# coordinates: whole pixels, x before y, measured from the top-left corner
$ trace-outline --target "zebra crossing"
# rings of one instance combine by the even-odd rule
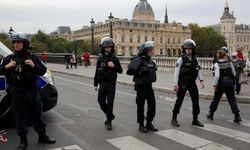
[[[180,132],[181,128],[175,128],[173,129],[169,129],[153,133],[164,138],[165,140],[169,140],[176,143],[187,146],[188,147],[195,150],[235,150],[235,149],[235,147],[231,147],[226,144],[221,144],[216,141],[207,139],[205,139],[210,137],[200,137],[196,135],[194,134],[196,133],[191,134],[186,132],[181,131]],[[200,127],[196,127],[206,134],[205,133],[204,131],[209,132],[217,136],[217,135],[222,136],[226,139],[236,140],[237,142],[241,142],[245,143],[250,146],[250,129],[248,133],[241,131],[240,131],[226,127],[210,123],[204,124],[204,128]],[[149,144],[132,136],[123,136],[125,137],[121,137],[109,139],[105,140],[117,148],[121,150],[158,150],[163,148],[156,147]],[[243,120],[241,124],[238,126],[243,126],[249,128],[250,126],[250,121],[244,120]],[[244,149],[241,148],[236,150],[246,150],[250,149],[249,147],[245,147]],[[233,121],[227,121],[228,123]],[[166,146],[166,150],[168,149]]]

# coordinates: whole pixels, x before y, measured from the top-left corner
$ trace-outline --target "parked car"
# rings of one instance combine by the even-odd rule
[[[58,97],[58,93],[56,87],[54,86],[54,82],[53,77],[49,69],[47,69],[47,71],[45,75],[41,77],[39,76],[37,80],[39,87],[39,91],[42,103],[44,113],[50,110],[56,106],[57,104]],[[7,85],[5,76],[0,76],[0,126],[4,124],[13,124],[14,120],[11,111],[10,98],[11,100],[11,94],[8,89],[8,85]],[[2,64],[4,58],[13,52],[7,48],[4,44],[0,42],[0,63]]]

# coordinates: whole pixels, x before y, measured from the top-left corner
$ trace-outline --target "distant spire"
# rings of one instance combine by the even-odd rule
[[[226,4],[225,8],[229,8],[228,0],[226,0]]]
[[[164,23],[169,23],[168,18],[167,3],[166,5],[165,12],[165,19]]]

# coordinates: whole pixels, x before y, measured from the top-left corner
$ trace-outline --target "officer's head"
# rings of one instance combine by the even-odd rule
[[[224,46],[220,49],[226,52],[227,54],[228,52],[228,48],[225,46]]]
[[[100,44],[102,51],[100,52],[104,53],[106,53],[104,52],[111,54],[109,53],[114,53],[115,51],[114,46],[115,48],[115,44],[112,38],[108,37],[105,37],[101,39],[101,44]]]
[[[186,53],[188,55],[195,55],[196,54],[195,49],[196,49],[196,45],[195,41],[194,41],[191,39],[186,39],[182,44],[181,48],[182,46],[182,53]]]
[[[217,53],[217,59],[226,59],[227,61],[228,56],[227,58],[227,53],[223,50],[218,50]]]
[[[27,35],[20,33],[13,33],[11,37],[11,40],[14,46],[15,51],[17,51],[17,52],[22,50],[24,49],[28,49],[30,48],[29,44],[29,40],[27,36]]]
[[[154,46],[154,41],[148,41],[146,42],[141,45],[140,44],[139,54],[137,55],[142,56],[152,57],[153,53],[154,53],[154,49],[155,45]]]

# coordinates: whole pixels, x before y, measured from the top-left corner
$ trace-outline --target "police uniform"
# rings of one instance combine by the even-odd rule
[[[194,125],[203,126],[198,120],[198,116],[200,112],[199,101],[199,97],[198,88],[196,84],[196,82],[197,76],[201,83],[202,81],[203,83],[203,78],[202,78],[199,65],[195,55],[195,48],[196,46],[194,41],[190,40],[185,40],[182,46],[183,52],[183,53],[179,59],[177,61],[175,69],[174,78],[174,84],[180,88],[177,92],[177,97],[176,102],[174,106],[173,113],[172,122],[171,120],[172,125],[176,126],[180,126],[177,120],[177,116],[180,112],[180,109],[182,105],[186,92],[188,91],[191,97],[193,109],[193,120],[192,124]],[[188,49],[186,48],[192,49],[192,54],[188,55],[185,53],[185,49]]]
[[[128,67],[127,73],[128,75],[132,75],[134,76],[133,80],[135,83],[134,88],[137,92],[136,96],[137,112],[137,121],[139,124],[139,129],[141,132],[145,132],[148,130],[154,131],[155,132],[159,130],[153,126],[152,122],[155,116],[156,110],[156,103],[155,98],[154,91],[152,87],[152,83],[156,81],[156,73],[157,69],[156,65],[152,59],[146,55],[146,54],[147,49],[152,48],[154,47],[152,46],[153,47],[147,46],[147,42],[141,46],[139,56],[138,56],[132,60]],[[146,119],[147,123],[145,129],[144,124],[145,117],[144,112],[144,108],[145,102],[147,99],[148,109]]]
[[[239,109],[236,102],[235,93],[235,79],[236,73],[233,65],[232,62],[222,59],[220,59],[215,65],[215,74],[213,86],[217,88],[216,89],[214,93],[213,101],[211,103],[209,109],[210,107],[210,110],[207,116],[207,118],[212,120],[214,112],[216,111],[220,100],[224,92],[225,92],[226,95],[232,111],[235,115],[235,120],[233,121],[237,122],[241,121],[241,119],[239,113]]]
[[[111,123],[114,118],[115,120],[115,116],[113,113],[113,106],[115,95],[116,89],[116,85],[117,73],[121,74],[123,71],[119,59],[115,56],[114,51],[114,43],[112,39],[110,38],[104,38],[102,41],[101,46],[103,50],[102,51],[102,56],[99,57],[97,61],[96,67],[96,71],[94,79],[94,86],[97,87],[99,83],[98,99],[98,102],[102,110],[106,115],[107,121],[106,119],[105,124],[108,130],[112,130],[112,125]],[[109,46],[112,47],[112,52],[110,53],[105,52],[104,48]],[[108,62],[111,62],[109,61],[113,62],[114,66],[113,68],[108,66]]]
[[[29,119],[32,119],[34,128],[39,135],[39,142],[46,143],[55,143],[55,139],[50,139],[45,133],[45,128],[46,126],[43,120],[42,115],[42,108],[38,93],[37,76],[43,76],[46,72],[47,68],[43,65],[37,56],[27,51],[28,45],[28,40],[22,36],[17,34],[12,37],[13,44],[16,41],[22,41],[24,46],[23,50],[16,51],[5,58],[0,68],[0,74],[5,74],[6,78],[11,94],[11,107],[15,118],[17,133],[19,137],[20,135],[21,141],[19,147],[18,145],[18,150],[25,150],[28,144],[26,135],[28,134],[27,123]],[[7,69],[4,67],[12,61],[16,61],[15,67],[11,69]],[[29,59],[32,60],[34,64],[33,68],[29,65],[25,64],[25,61]]]

